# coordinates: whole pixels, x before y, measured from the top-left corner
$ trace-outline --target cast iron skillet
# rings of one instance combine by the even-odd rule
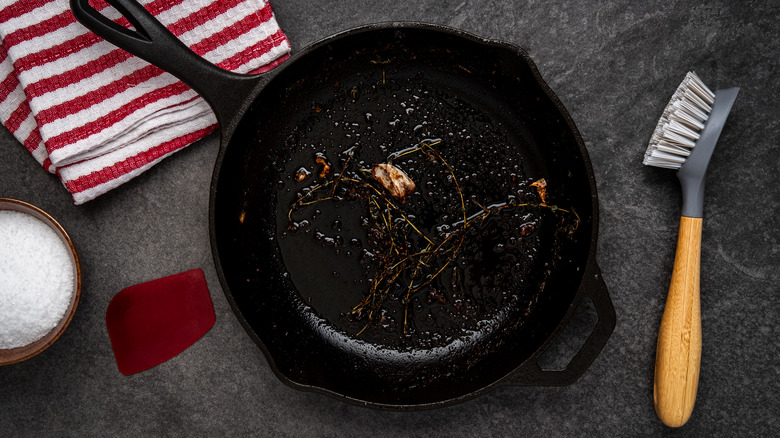
[[[199,92],[214,110],[221,127],[222,143],[211,184],[210,223],[214,261],[224,292],[242,325],[265,354],[277,377],[295,388],[325,393],[342,400],[373,407],[399,409],[438,407],[470,399],[498,385],[565,385],[577,380],[603,348],[615,325],[615,313],[595,259],[599,208],[594,177],[585,146],[569,114],[544,82],[527,54],[513,45],[485,40],[442,26],[398,23],[367,26],[341,33],[302,50],[272,72],[259,75],[237,75],[218,68],[194,54],[133,0],[109,0],[136,28],[130,31],[103,17],[84,0],[70,0],[75,18],[106,40],[174,74]],[[310,232],[290,232],[286,215],[296,197],[295,169],[303,165],[316,174],[320,169],[312,157],[321,151],[338,172],[350,147],[358,145],[367,166],[428,137],[440,138],[466,193],[476,193],[482,202],[500,201],[494,188],[506,184],[516,194],[534,196],[526,183],[543,177],[549,184],[550,204],[578,212],[579,223],[573,228],[573,218],[547,208],[530,208],[531,234],[521,236],[517,223],[490,219],[461,252],[467,259],[440,276],[440,302],[422,292],[413,297],[409,332],[404,329],[399,305],[362,335],[345,314],[366,289],[363,265],[344,240],[352,238],[356,253],[365,248],[367,231],[358,222],[367,215],[365,205],[355,202],[343,207],[323,202],[305,212],[315,222]],[[591,299],[598,314],[598,324],[582,348],[564,370],[542,370],[536,362],[585,298]],[[447,203],[446,199],[429,198],[431,212]],[[421,187],[410,199],[428,199]],[[402,165],[422,168],[427,164],[411,161]],[[439,334],[431,320],[444,327]]]

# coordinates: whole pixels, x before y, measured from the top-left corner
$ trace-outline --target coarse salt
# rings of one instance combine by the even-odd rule
[[[69,307],[74,292],[74,278],[75,270],[70,250],[54,230],[41,220],[22,212],[2,210],[0,214],[0,349],[11,349],[25,346],[43,337],[57,326]]]

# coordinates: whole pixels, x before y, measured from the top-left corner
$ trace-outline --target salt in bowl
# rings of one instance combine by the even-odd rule
[[[71,289],[62,290],[63,294],[70,293],[70,301],[66,305],[64,314],[52,329],[39,338],[27,344],[13,348],[0,348],[0,365],[6,365],[23,361],[32,357],[42,352],[57,340],[69,324],[75,312],[80,297],[81,281],[81,276],[79,260],[74,246],[71,239],[61,225],[47,213],[37,207],[22,201],[0,197],[0,212],[5,211],[19,212],[28,215],[41,221],[53,231],[66,247],[73,270]],[[0,230],[0,237],[3,231]]]

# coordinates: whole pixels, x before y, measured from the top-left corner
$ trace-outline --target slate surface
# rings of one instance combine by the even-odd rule
[[[571,114],[586,141],[597,179],[601,211],[598,259],[617,311],[617,328],[603,352],[579,381],[568,387],[505,387],[466,403],[428,412],[380,412],[342,403],[322,395],[295,391],[280,382],[233,315],[221,290],[211,258],[207,218],[209,183],[219,141],[212,136],[169,158],[130,183],[86,205],[75,207],[56,178],[44,172],[4,128],[0,130],[0,196],[26,200],[48,211],[68,229],[80,253],[85,275],[81,304],[68,330],[49,350],[27,362],[0,368],[0,436],[209,436],[218,435],[305,436],[772,436],[780,432],[778,288],[780,277],[780,236],[777,215],[780,192],[780,112],[777,105],[780,28],[780,7],[776,2],[682,1],[464,1],[402,0],[397,2],[276,0],[273,5],[279,21],[296,50],[338,31],[366,23],[407,20],[446,24],[484,37],[511,42],[526,49]],[[670,95],[688,70],[695,70],[712,89],[738,86],[742,88],[708,170],[702,255],[703,358],[697,405],[690,422],[680,430],[667,429],[656,419],[652,402],[652,378],[656,336],[673,261],[680,202],[679,186],[672,172],[643,166],[640,161],[653,128]],[[199,267],[206,273],[217,317],[215,328],[183,354],[153,369],[126,378],[117,371],[106,330],[105,311],[112,296],[127,286]]]

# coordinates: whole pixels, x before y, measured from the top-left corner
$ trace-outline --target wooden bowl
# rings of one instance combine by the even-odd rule
[[[70,248],[71,259],[74,271],[74,281],[72,297],[68,308],[59,323],[48,333],[41,338],[25,346],[9,349],[0,349],[0,365],[8,365],[26,360],[42,352],[57,340],[69,324],[75,312],[80,297],[81,281],[80,263],[74,246],[71,239],[61,225],[47,213],[37,207],[22,201],[0,197],[0,210],[18,211],[34,217],[42,221],[55,231],[63,243]]]

